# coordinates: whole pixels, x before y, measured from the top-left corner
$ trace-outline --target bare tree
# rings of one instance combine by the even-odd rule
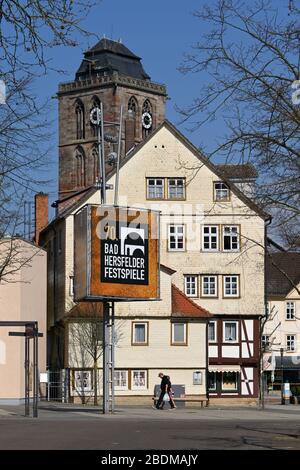
[[[98,369],[103,367],[100,361],[103,351],[103,336],[102,303],[92,302],[84,302],[76,305],[71,312],[71,318],[69,324],[69,360],[72,367],[76,367],[81,371],[92,370],[92,377],[94,405],[98,405],[98,379]],[[83,386],[76,388],[83,404],[86,402],[86,394]],[[114,343],[116,346],[122,335],[119,327],[115,332]],[[72,311],[76,313],[72,318]]]
[[[258,183],[257,198],[261,205],[276,215],[277,224],[273,224],[276,229],[286,230],[289,225],[297,232],[292,239],[299,240],[300,202],[300,148],[299,144],[300,130],[299,86],[300,72],[300,10],[295,6],[295,2],[287,2],[276,9],[272,0],[259,0],[247,2],[239,0],[215,0],[193,14],[206,26],[202,37],[187,56],[180,70],[184,73],[195,73],[201,75],[201,92],[188,107],[180,110],[184,121],[192,122],[193,129],[199,129],[207,123],[222,118],[225,127],[224,135],[219,137],[213,149],[207,152],[210,159],[220,155],[229,163],[253,163],[259,171],[261,177]]]
[[[93,374],[93,380],[92,378],[93,387],[94,405],[97,405],[98,389],[98,375],[99,361],[102,354],[102,346],[103,336],[102,332],[103,326],[102,318],[99,314],[99,307],[92,302],[85,313],[85,317],[69,323],[71,339],[69,355],[71,355],[72,363],[75,363],[79,368],[84,370],[92,368]],[[84,387],[83,386],[77,390],[81,397],[82,403],[86,400]]]
[[[49,101],[42,102],[35,94],[34,89],[35,80],[52,68],[51,55],[56,48],[62,46],[76,46],[83,37],[90,34],[81,27],[82,21],[88,14],[92,6],[98,4],[101,0],[64,0],[60,1],[52,0],[0,0],[0,7],[0,239],[4,239],[5,247],[8,247],[6,237],[13,237],[20,232],[23,219],[23,202],[41,189],[48,181],[48,175],[52,135],[49,125]],[[15,270],[16,265],[13,250],[8,249],[12,256],[2,256],[0,260],[0,272],[3,280],[5,272],[11,272],[9,265],[11,262]]]

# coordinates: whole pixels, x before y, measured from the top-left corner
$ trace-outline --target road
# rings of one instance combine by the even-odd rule
[[[281,449],[288,450],[295,449],[300,450],[300,407],[289,405],[284,406],[272,405],[264,411],[251,408],[201,409],[182,409],[157,411],[152,409],[134,408],[119,408],[114,415],[103,415],[94,409],[73,406],[51,405],[45,404],[40,411],[38,419],[21,417],[22,408],[2,407],[0,411],[0,449],[12,450],[16,449],[47,450],[69,450],[76,449],[83,450],[92,449],[96,450],[165,449],[175,450],[196,449],[229,449],[234,450],[251,449],[260,450]]]

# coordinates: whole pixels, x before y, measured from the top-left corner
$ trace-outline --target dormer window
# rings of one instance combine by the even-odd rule
[[[219,181],[215,182],[214,183],[214,201],[217,202],[228,202],[230,199],[230,192],[229,188],[226,183]]]

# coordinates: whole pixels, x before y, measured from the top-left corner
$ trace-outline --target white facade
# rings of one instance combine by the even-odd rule
[[[215,315],[225,315],[229,318],[244,317],[258,318],[264,311],[264,217],[253,204],[232,186],[227,186],[227,196],[221,200],[216,196],[217,186],[222,180],[215,167],[200,157],[197,150],[166,121],[153,135],[129,155],[120,170],[119,205],[151,208],[161,210],[161,262],[175,271],[171,281],[197,304]],[[191,382],[191,371],[200,366],[200,362],[194,361],[193,349],[182,355],[183,348],[175,349],[169,346],[169,321],[150,319],[151,343],[147,346],[137,349],[130,345],[128,333],[122,344],[122,356],[117,351],[117,367],[138,367],[154,367],[153,377],[149,371],[150,382],[148,394],[155,380],[156,367],[177,367],[182,370],[171,375],[179,374],[178,379],[186,385],[191,394],[195,392]],[[52,315],[48,326],[52,326],[72,307],[72,278],[74,274],[73,257],[73,215],[79,208],[79,204],[60,222],[64,232],[62,248],[60,255],[64,265],[60,272],[64,279],[57,280],[56,313]],[[169,304],[168,309],[160,302],[117,303],[116,316],[131,317],[165,316],[170,306],[171,298],[167,293],[163,296]],[[201,345],[200,325],[190,324],[189,329],[191,339]],[[81,203],[100,204],[99,190]],[[235,361],[236,355],[231,348],[229,354],[224,344],[223,353]],[[107,191],[107,204],[113,203],[113,191]],[[108,178],[108,183],[115,185],[115,175]],[[186,369],[186,379],[179,379]],[[205,362],[202,357],[201,368]],[[169,352],[172,360],[168,361]]]

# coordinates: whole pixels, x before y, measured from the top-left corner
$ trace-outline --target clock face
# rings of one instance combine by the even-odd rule
[[[90,122],[95,125],[99,125],[101,121],[101,113],[99,108],[97,107],[96,107],[92,109],[90,113]]]
[[[152,117],[150,113],[148,112],[144,112],[142,116],[142,126],[146,129],[150,129],[152,125]]]

